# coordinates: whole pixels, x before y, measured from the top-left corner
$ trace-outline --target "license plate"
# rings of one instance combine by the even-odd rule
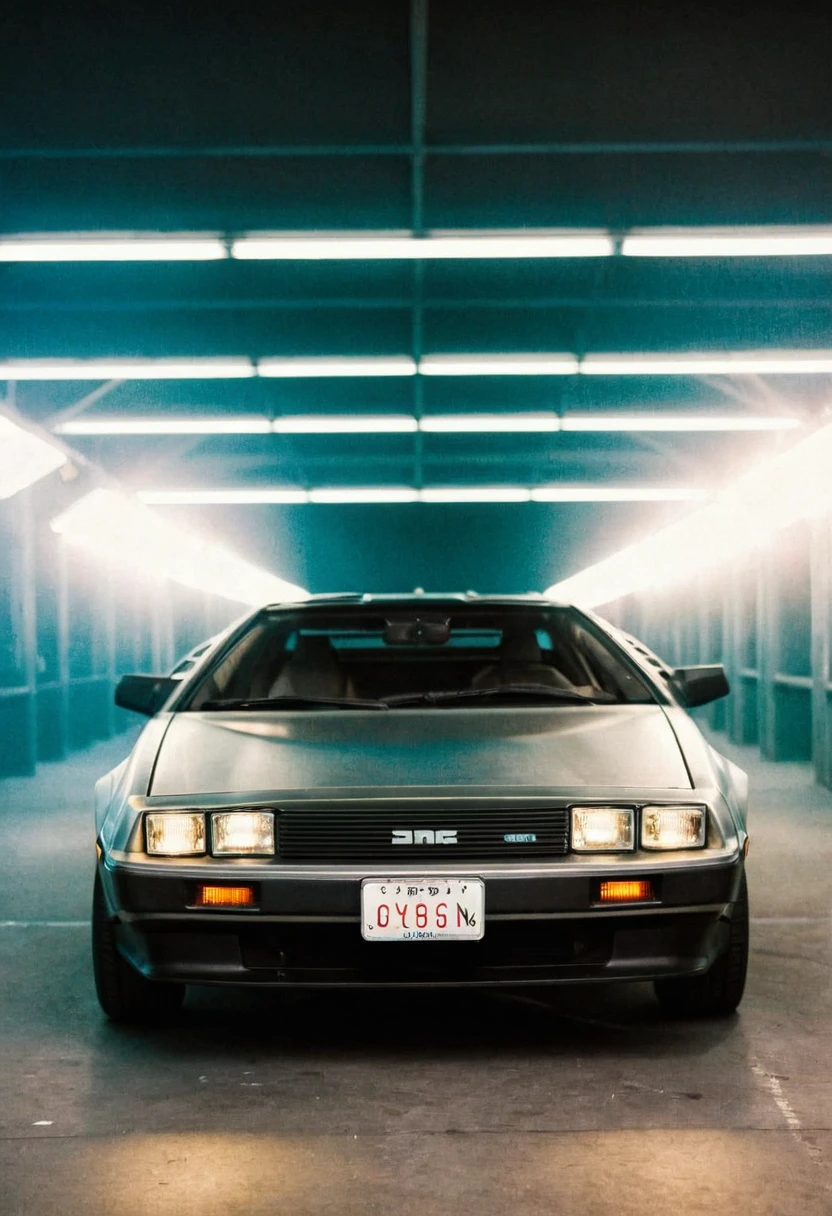
[[[367,941],[435,941],[480,940],[484,932],[484,881],[477,878],[455,879],[445,878],[441,880],[424,879],[363,880],[361,891],[362,935]]]

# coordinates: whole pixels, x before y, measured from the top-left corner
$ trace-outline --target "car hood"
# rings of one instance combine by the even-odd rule
[[[661,706],[654,705],[409,710],[397,711],[185,713],[174,715],[162,743],[148,793],[159,796],[341,789],[383,789],[397,791],[405,787],[545,787],[551,789],[581,787],[691,789],[691,781],[676,736]]]

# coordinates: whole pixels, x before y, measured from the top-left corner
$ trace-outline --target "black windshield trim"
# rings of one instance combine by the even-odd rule
[[[566,702],[572,704],[624,704],[614,698],[607,699],[601,696],[592,696],[568,689],[556,689],[546,685],[530,684],[508,684],[479,689],[447,690],[428,691],[423,693],[401,694],[383,699],[385,703],[392,708],[425,702],[429,704],[442,703],[493,696],[530,696]]]
[[[260,698],[247,698],[213,699],[207,701],[200,707],[200,711],[245,710],[288,708],[292,706],[349,709],[388,710],[389,706],[383,701],[368,700],[351,698],[321,697],[287,694],[279,696]]]

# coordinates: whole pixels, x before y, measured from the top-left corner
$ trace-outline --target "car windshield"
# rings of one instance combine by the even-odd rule
[[[268,610],[253,620],[248,631],[216,659],[188,694],[181,708],[207,711],[272,709],[314,711],[353,708],[469,708],[499,704],[547,706],[650,702],[655,698],[635,666],[610,637],[575,610],[545,606],[499,608],[491,605],[427,604],[423,607],[315,605],[286,611]]]

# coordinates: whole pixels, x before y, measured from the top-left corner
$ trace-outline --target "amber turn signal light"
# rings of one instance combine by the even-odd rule
[[[196,907],[221,907],[226,908],[249,907],[255,906],[254,888],[250,886],[232,886],[198,885],[197,890]]]
[[[600,885],[600,894],[599,903],[604,904],[654,901],[653,884],[647,880],[628,880],[626,881],[602,881]]]

